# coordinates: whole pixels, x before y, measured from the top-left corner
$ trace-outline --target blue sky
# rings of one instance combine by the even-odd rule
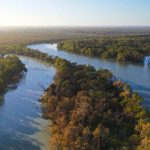
[[[54,25],[61,26],[150,26],[150,0],[0,0],[0,26],[56,26]]]

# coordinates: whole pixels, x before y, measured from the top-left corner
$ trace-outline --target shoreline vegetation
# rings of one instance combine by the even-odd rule
[[[0,62],[0,94],[1,94],[6,90],[8,85],[17,81],[20,79],[24,71],[25,72],[28,70],[25,67],[25,66],[17,56],[11,56],[7,55],[9,56],[3,57],[1,55]]]
[[[142,99],[138,94],[133,92],[127,84],[119,81],[112,81],[111,79],[113,75],[107,70],[95,70],[93,67],[84,65],[78,65],[75,63],[71,63],[63,59],[56,57],[49,56],[48,54],[33,50],[26,47],[26,43],[39,43],[43,40],[36,40],[35,36],[33,40],[27,39],[23,42],[23,40],[13,43],[3,42],[0,46],[0,55],[11,54],[27,56],[45,61],[53,65],[57,68],[57,72],[55,76],[54,83],[47,88],[41,100],[44,107],[43,112],[43,116],[48,119],[51,119],[52,123],[50,130],[52,134],[50,147],[60,150],[89,150],[93,149],[97,150],[118,149],[128,150],[127,149],[143,150],[150,149],[150,114],[142,105]],[[66,46],[66,42],[70,48],[64,50],[72,52],[74,50],[72,44],[76,43],[79,48],[83,47],[82,53],[88,55],[84,51],[87,47],[91,46],[91,51],[93,54],[93,45],[97,44],[96,55],[100,46],[105,47],[109,57],[114,54],[116,60],[120,52],[123,52],[120,61],[129,61],[133,57],[135,62],[141,62],[145,54],[148,54],[149,44],[149,36],[142,38],[143,40],[139,39],[134,41],[134,37],[130,42],[126,36],[125,41],[117,39],[115,40],[109,39],[102,41],[96,38],[92,39],[84,40],[82,38],[78,40],[64,41],[60,42],[58,46],[62,49]],[[130,47],[128,51],[130,57],[128,58],[124,50],[127,48],[127,42]],[[137,53],[135,51],[136,56],[132,55],[130,50],[136,51],[137,45],[138,45]],[[122,50],[116,52],[115,45]],[[144,48],[140,49],[143,44],[143,42],[145,43]],[[81,40],[83,42],[82,46],[80,44]],[[109,48],[113,45],[113,49]],[[61,41],[62,39],[57,40]]]
[[[57,57],[48,56],[47,54],[24,47],[24,45],[19,45],[10,48],[6,46],[1,52],[2,55],[9,53],[37,58],[52,64],[57,68],[57,74],[56,72],[54,83],[50,85],[44,94],[41,101],[44,106],[43,115],[45,118],[50,119],[53,123],[50,130],[52,134],[51,139],[51,143],[50,147],[53,147],[57,149],[70,149],[70,147],[73,149],[103,149],[117,148],[128,149],[136,149],[140,150],[150,148],[150,137],[149,133],[150,127],[150,118],[149,114],[146,110],[142,105],[142,98],[137,94],[132,92],[132,91],[128,85],[119,81],[111,82],[112,74],[107,70],[98,70],[96,71],[93,67],[84,65],[77,65],[64,60]]]
[[[49,56],[48,54],[40,52],[40,51],[33,50],[29,48],[27,48],[25,44],[16,44],[12,45],[14,44],[6,45],[8,44],[0,46],[0,54],[3,55],[10,54],[19,55],[31,57],[37,59],[48,62],[49,63],[54,63],[55,58],[53,56]]]
[[[79,65],[60,59],[56,59],[55,64],[54,64],[57,69],[57,74],[56,72],[54,83],[50,85],[44,94],[41,100],[42,100],[44,108],[43,111],[44,116],[52,121],[51,129],[51,149],[61,150],[65,149],[66,150],[77,150],[81,149],[86,150],[90,150],[125,149],[132,149],[145,150],[150,148],[150,115],[142,105],[142,98],[137,94],[133,92],[128,85],[120,81],[113,81],[111,80],[113,76],[108,70],[95,70],[93,67],[84,65]]]
[[[122,62],[143,63],[144,59],[145,56],[150,55],[150,36],[129,36],[125,37],[111,37],[99,38],[83,39],[67,40],[60,42],[58,42],[58,46],[57,44],[59,50],[63,50],[72,53],[81,54],[83,55],[106,59],[110,59],[121,62]]]

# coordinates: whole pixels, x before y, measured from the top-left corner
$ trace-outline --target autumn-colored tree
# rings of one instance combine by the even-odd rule
[[[42,99],[43,103],[45,107],[44,112],[45,116],[51,119],[52,123],[51,128],[51,137],[50,141],[52,149],[61,150],[96,150],[119,149],[123,150],[141,148],[149,148],[149,123],[148,121],[149,115],[142,105],[142,100],[140,96],[132,91],[128,85],[120,81],[112,81],[112,75],[109,71],[105,70],[96,70],[90,66],[73,64],[65,60],[59,59],[57,58],[55,65],[58,69],[55,78],[54,82],[46,91]]]

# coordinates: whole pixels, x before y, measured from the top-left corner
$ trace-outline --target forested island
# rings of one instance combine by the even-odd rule
[[[1,56],[0,61],[0,93],[4,92],[8,85],[9,84],[13,82],[14,82],[20,78],[21,74],[22,73],[27,71],[24,64],[21,61],[17,56],[7,56],[5,57]]]
[[[53,65],[56,67],[57,71],[53,82],[45,92],[41,100],[44,107],[43,112],[44,117],[52,121],[50,128],[51,135],[50,136],[50,148],[58,150],[105,150],[109,149],[134,150],[150,150],[150,116],[148,111],[144,108],[142,99],[138,94],[133,92],[127,84],[117,80],[113,80],[113,74],[107,70],[96,70],[93,67],[84,65],[78,65],[56,57],[50,56],[37,50],[33,50],[25,46],[28,44],[28,37],[25,41],[20,39],[20,42],[4,42],[0,45],[0,54],[3,56],[0,60],[0,66],[3,67],[0,72],[1,79],[0,84],[0,91],[2,91],[6,88],[8,84],[16,80],[22,71],[26,71],[25,67],[19,59],[15,56],[11,56],[3,57],[5,54],[12,54],[26,56],[38,59]],[[34,37],[31,43],[52,42],[58,42],[58,49],[66,51],[101,58],[108,58],[123,62],[124,61],[129,61],[138,63],[142,63],[144,56],[149,54],[150,43],[149,43],[150,39],[148,35],[138,36],[102,37],[96,38],[87,37],[68,40],[71,36],[61,39],[48,39],[46,38],[42,41],[40,37],[38,40]]]
[[[71,40],[66,40],[58,43],[58,49],[60,50],[64,50],[68,52],[85,55],[90,56],[94,56],[98,58],[112,59],[118,61],[123,62],[127,61],[125,62],[143,63],[144,57],[145,56],[150,54],[150,36],[124,36],[126,37],[121,36],[120,37],[116,37],[90,38]]]
[[[142,105],[142,98],[137,94],[133,92],[128,85],[118,80],[114,81],[112,79],[113,75],[107,70],[95,70],[93,67],[84,65],[79,65],[57,58],[55,62],[55,66],[57,69],[54,82],[46,91],[42,98],[44,109],[43,108],[44,117],[51,119],[52,123],[50,131],[51,131],[50,146],[52,149],[67,150],[98,150],[117,149],[121,149],[125,150],[130,149],[146,150],[150,149],[150,118],[149,114],[146,110]]]
[[[0,150],[150,150],[150,0],[42,0],[0,0]]]
[[[44,53],[27,48],[24,44],[16,44],[10,45],[1,46],[1,55],[10,54],[15,54],[20,55],[27,56],[39,59],[54,65],[58,69],[55,78],[54,83],[47,89],[42,98],[42,104],[45,106],[43,112],[43,116],[48,119],[52,121],[50,132],[52,133],[51,138],[51,142],[50,147],[57,149],[84,149],[86,150],[95,149],[99,150],[100,149],[104,150],[113,148],[114,149],[145,149],[149,148],[149,139],[150,141],[149,130],[150,125],[149,118],[149,114],[146,110],[142,105],[142,98],[137,94],[132,92],[132,91],[128,85],[120,81],[113,81],[112,79],[113,75],[107,70],[95,70],[92,66],[78,65],[59,58],[55,58]],[[12,56],[16,59],[18,57]]]

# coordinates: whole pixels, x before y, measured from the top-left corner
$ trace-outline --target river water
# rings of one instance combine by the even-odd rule
[[[16,86],[15,86],[6,93],[1,101],[0,106],[0,150],[49,150],[49,145],[48,141],[50,136],[48,130],[49,121],[43,119],[41,114],[41,105],[39,101],[38,100],[40,96],[44,92],[40,85],[44,85],[44,87],[48,87],[49,84],[53,81],[53,77],[55,73],[55,69],[47,64],[45,64],[37,60],[26,57],[20,57],[20,58],[26,66],[28,70],[24,77],[21,79],[16,88]]]
[[[133,91],[138,92],[144,99],[144,106],[148,108],[150,111],[150,67],[149,69],[148,65],[140,65],[129,63],[123,63],[121,64],[117,62],[100,59],[85,56],[81,56],[76,54],[67,53],[69,52],[59,51],[57,48],[57,44],[35,44],[27,46],[32,49],[41,51],[42,52],[47,53],[50,55],[54,56],[58,56],[62,58],[66,59],[72,62],[76,62],[78,64],[85,64],[94,66],[96,69],[100,69],[101,68],[110,70],[113,74],[115,76],[119,79],[125,82],[126,82],[132,87]]]
[[[19,56],[20,58],[27,67],[28,71],[25,75],[19,82],[17,85],[11,87],[11,89],[1,98],[0,103],[0,150],[49,150],[49,141],[50,134],[48,130],[49,121],[42,118],[41,105],[39,101],[39,97],[43,94],[43,90],[40,86],[48,87],[49,84],[52,83],[55,72],[55,68],[35,59]],[[33,45],[28,45],[29,48],[43,52],[50,54],[48,55],[58,56],[62,58],[66,59],[72,62],[76,62],[79,64],[88,64],[93,66],[97,69],[102,68],[108,69],[118,78],[130,84],[133,90],[139,93],[144,99],[144,104],[150,111],[150,70],[148,66],[129,64],[131,63],[120,64],[116,62],[103,60],[89,57],[81,56],[75,54],[71,54],[66,52],[57,50],[57,44],[35,44]]]

